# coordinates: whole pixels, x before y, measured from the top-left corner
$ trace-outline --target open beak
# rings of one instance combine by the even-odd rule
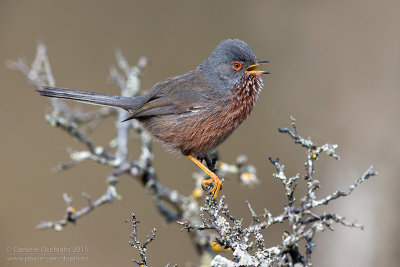
[[[257,67],[265,63],[269,63],[269,61],[260,61],[258,62],[257,62],[247,67],[244,71],[250,74],[260,75],[263,74],[269,74],[269,72],[260,70],[256,70]]]

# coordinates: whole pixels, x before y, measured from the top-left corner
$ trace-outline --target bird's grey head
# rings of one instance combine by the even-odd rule
[[[199,65],[199,71],[202,73],[213,88],[220,90],[228,91],[234,89],[237,84],[245,77],[251,75],[260,75],[268,72],[255,70],[259,63],[250,46],[241,40],[235,39],[229,39],[220,43],[208,58],[203,63]]]

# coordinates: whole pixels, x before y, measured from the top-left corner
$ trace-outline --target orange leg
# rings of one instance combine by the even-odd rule
[[[215,194],[213,196],[213,200],[215,200],[218,194],[221,189],[222,185],[222,181],[220,180],[216,174],[211,171],[203,164],[196,158],[191,155],[188,155],[189,160],[190,159],[205,172],[212,178],[207,180],[202,181],[202,184],[203,188],[207,185],[213,183],[214,183],[214,185],[212,189],[208,192]]]

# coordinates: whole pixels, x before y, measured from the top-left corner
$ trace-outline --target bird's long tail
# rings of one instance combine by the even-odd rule
[[[88,103],[107,106],[117,107],[125,109],[136,109],[140,107],[141,97],[130,97],[116,96],[110,95],[91,92],[76,90],[72,89],[51,87],[46,86],[42,86],[38,91],[40,95],[48,97],[67,99]]]

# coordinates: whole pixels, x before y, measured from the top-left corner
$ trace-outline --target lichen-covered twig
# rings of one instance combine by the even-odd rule
[[[326,144],[318,147],[310,138],[306,139],[298,134],[294,117],[291,118],[292,129],[284,128],[278,130],[283,133],[287,133],[307,150],[306,169],[306,174],[303,178],[298,174],[289,178],[285,174],[284,167],[278,159],[270,158],[270,162],[275,166],[276,172],[273,176],[282,182],[288,202],[284,205],[282,214],[274,216],[266,209],[259,215],[254,211],[249,202],[247,202],[253,222],[247,227],[243,225],[242,219],[235,219],[230,212],[223,196],[217,205],[207,200],[202,208],[203,214],[201,214],[202,222],[196,225],[188,221],[179,221],[183,228],[189,231],[199,231],[212,230],[215,235],[215,239],[222,247],[231,249],[234,257],[234,262],[218,255],[214,258],[211,264],[213,266],[285,266],[304,265],[311,266],[311,256],[314,246],[313,239],[316,234],[327,229],[333,230],[333,225],[337,223],[350,227],[363,228],[361,224],[347,222],[344,217],[334,213],[326,213],[319,215],[311,211],[315,207],[328,204],[332,200],[349,195],[358,186],[370,177],[377,175],[372,166],[368,168],[360,178],[346,190],[339,190],[326,197],[318,199],[316,193],[320,186],[314,172],[314,164],[321,152],[325,152],[334,159],[340,159],[336,152],[337,145]],[[289,229],[283,233],[283,240],[281,244],[267,248],[265,246],[264,237],[261,231],[275,224],[285,222],[289,223]],[[294,198],[297,182],[306,181],[308,189],[306,196],[299,201]],[[301,240],[305,241],[304,253],[299,244]]]

